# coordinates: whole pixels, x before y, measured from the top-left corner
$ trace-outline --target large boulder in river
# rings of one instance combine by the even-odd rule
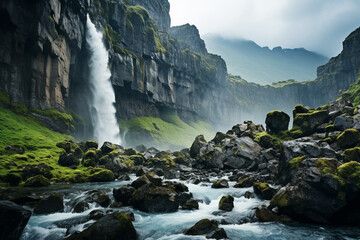
[[[34,208],[34,213],[39,214],[46,214],[58,212],[62,212],[64,211],[64,207],[63,196],[60,194],[51,194],[51,195],[42,199]]]
[[[265,183],[257,182],[253,184],[253,188],[256,195],[260,197],[259,198],[267,200],[271,200],[276,193],[276,189],[272,188],[268,183]]]
[[[31,211],[27,210],[24,208],[12,202],[8,201],[0,201],[0,239],[15,240],[19,239],[27,223],[31,216]]]
[[[288,130],[289,123],[290,119],[290,116],[284,112],[280,111],[272,111],[267,114],[266,119],[265,121],[267,130],[271,132],[276,133],[280,131],[283,131]]]
[[[234,203],[233,205],[234,199],[235,198],[230,195],[227,196],[224,196],[220,199],[219,204],[219,209],[225,211],[232,211],[233,207],[234,209]]]
[[[142,211],[147,212],[153,213],[158,212],[175,212],[179,207],[179,203],[176,198],[176,192],[172,189],[160,186],[156,186],[156,185],[152,183],[148,183],[141,186],[135,191],[131,200],[133,204],[133,207]]]
[[[123,186],[118,189],[113,189],[113,193],[114,197],[117,202],[121,202],[123,205],[128,206],[126,205],[131,205],[130,202],[130,200],[132,196],[136,189],[130,186]]]
[[[69,240],[86,240],[90,239],[95,240],[119,240],[117,239],[126,240],[137,240],[137,234],[135,229],[132,223],[130,218],[125,214],[120,212],[116,212],[101,218],[93,224],[88,228],[80,233],[76,233],[67,238]]]
[[[223,179],[221,180],[215,181],[212,185],[211,187],[214,188],[229,188],[229,185],[227,180]]]
[[[104,169],[89,176],[89,180],[92,182],[107,182],[114,181],[115,179],[115,177],[112,171],[110,170]]]

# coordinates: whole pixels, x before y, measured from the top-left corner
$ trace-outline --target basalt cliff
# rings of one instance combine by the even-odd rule
[[[62,112],[76,112],[84,121],[76,126],[76,136],[80,139],[93,138],[90,117],[91,107],[89,103],[92,96],[88,80],[88,62],[89,51],[86,46],[86,19],[87,13],[103,34],[105,43],[109,53],[109,67],[112,73],[111,80],[115,91],[117,118],[125,121],[138,117],[150,117],[161,118],[167,114],[175,114],[186,122],[203,120],[215,126],[220,122],[222,126],[228,127],[244,119],[250,111],[261,116],[266,112],[273,109],[289,110],[298,103],[313,107],[326,103],[337,98],[339,90],[344,90],[357,80],[360,66],[360,48],[359,29],[353,32],[344,42],[344,50],[340,55],[332,59],[325,65],[318,68],[318,76],[314,81],[286,84],[282,86],[265,86],[249,83],[239,78],[228,76],[225,61],[219,56],[209,53],[195,26],[187,25],[176,27],[170,27],[169,3],[167,0],[143,1],[136,0],[118,1],[96,0],[92,1],[78,0],[34,0],[30,1],[20,0],[0,2],[0,32],[2,37],[0,41],[0,90],[7,93],[12,103],[20,103],[31,109],[56,109]],[[141,132],[135,132],[151,139],[152,135]]]

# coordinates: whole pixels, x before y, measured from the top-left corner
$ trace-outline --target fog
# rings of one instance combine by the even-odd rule
[[[252,40],[262,46],[268,46],[271,48],[278,46],[289,48],[303,47],[309,50],[317,52],[329,57],[337,55],[341,50],[342,42],[348,34],[360,26],[360,1],[356,0],[319,0],[315,1],[311,0],[279,0],[275,1],[261,0],[170,0],[171,8],[170,12],[173,26],[189,23],[197,26],[202,36],[206,34],[212,34],[219,35],[225,38],[234,39],[238,38]]]

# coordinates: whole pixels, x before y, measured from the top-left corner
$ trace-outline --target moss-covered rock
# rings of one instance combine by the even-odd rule
[[[360,162],[360,147],[356,147],[354,148],[346,149],[343,153],[344,158],[348,161],[355,161]]]
[[[203,135],[200,135],[196,137],[195,140],[192,145],[190,149],[190,156],[194,158],[198,155],[199,155],[200,151],[200,150],[207,142],[204,137]]]
[[[86,149],[91,149],[92,148],[97,149],[98,147],[98,142],[94,141],[91,141],[89,140],[85,142],[85,145]]]
[[[301,156],[294,158],[289,161],[289,165],[290,169],[297,169],[299,168],[302,161],[306,159],[306,156]]]
[[[67,238],[69,240],[85,240],[89,239],[98,240],[104,239],[111,240],[123,239],[124,240],[137,240],[137,234],[135,229],[132,223],[130,218],[124,213],[118,212],[113,213],[105,216],[100,219],[85,230],[79,233],[76,233]]]
[[[328,174],[333,175],[337,173],[337,167],[338,161],[335,159],[320,158],[315,161],[315,165],[319,170],[322,175]]]
[[[231,138],[230,136],[226,134],[221,132],[217,132],[214,138],[215,139],[210,140],[216,144],[216,145],[221,144],[222,140],[223,140],[227,138]]]
[[[257,134],[256,133],[254,141],[258,143],[263,147],[266,148],[272,148],[277,149],[281,147],[281,139],[280,139],[277,137],[271,135],[266,132],[262,132]]]
[[[253,178],[249,177],[244,177],[240,179],[239,180],[234,186],[234,188],[247,188],[253,186],[254,180]]]
[[[353,191],[358,191],[360,188],[360,163],[358,162],[352,161],[347,163],[346,163],[338,167],[338,175],[342,184],[347,184],[351,186],[353,186]]]
[[[34,213],[39,214],[48,214],[58,212],[63,212],[64,210],[64,206],[63,197],[61,194],[55,193],[44,198],[40,201],[36,205],[34,208]]]
[[[116,146],[110,142],[104,142],[101,148],[100,148],[102,152],[103,155],[109,154],[111,152],[116,149]]]
[[[294,134],[296,130],[297,131],[300,130],[303,135],[309,135],[317,131],[317,128],[321,125],[325,123],[329,120],[329,116],[327,111],[325,110],[311,110],[307,113],[300,113],[296,114],[296,115],[293,122],[293,128],[292,130]]]
[[[20,174],[11,172],[6,175],[5,174],[4,181],[8,183],[12,186],[17,186],[22,180],[22,176],[21,178]]]
[[[39,175],[32,177],[26,180],[24,184],[24,187],[40,187],[49,186],[50,184],[50,183],[49,179],[48,179],[42,175]]]
[[[135,155],[139,155],[139,151],[138,153],[135,149],[131,148],[126,148],[124,151],[124,155],[130,156]]]
[[[277,191],[273,188],[267,183],[266,183],[256,182],[258,183],[254,183],[253,186],[254,191],[261,199],[270,200],[272,199],[276,192]]]
[[[212,185],[211,187],[214,188],[229,188],[229,185],[227,180],[223,179],[221,180],[215,181]]]
[[[115,177],[112,171],[104,169],[89,176],[89,181],[94,182],[107,182],[114,181],[115,179]]]
[[[218,207],[220,210],[227,211],[232,211],[233,207],[234,209],[234,203],[233,205],[234,199],[235,198],[230,195],[226,195],[228,196],[224,196],[220,199]]]
[[[268,131],[276,133],[280,131],[283,131],[288,130],[288,129],[290,118],[291,117],[284,112],[280,111],[272,111],[267,114],[265,122],[266,123],[266,127]]]
[[[143,165],[143,164],[146,159],[141,155],[131,155],[130,158],[133,162],[134,160],[134,165],[136,166]]]
[[[104,155],[106,156],[103,156],[99,159],[98,164],[101,165],[106,165],[110,160],[110,159],[109,155]]]
[[[289,203],[288,200],[287,192],[285,191],[281,191],[274,195],[270,202],[270,206],[276,207],[280,207],[283,208],[287,207]]]
[[[198,201],[197,201],[194,199],[190,199],[186,201],[185,204],[184,204],[181,206],[183,210],[190,210],[199,209],[199,205]]]
[[[306,107],[300,104],[298,105],[296,105],[293,110],[293,118],[295,118],[297,114],[302,113],[307,113],[309,112],[309,108]]]
[[[358,144],[360,144],[360,133],[358,130],[354,129],[347,129],[337,137],[337,140],[341,148],[344,149],[355,147]]]

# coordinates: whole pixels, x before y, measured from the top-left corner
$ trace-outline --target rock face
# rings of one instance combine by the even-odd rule
[[[8,201],[0,201],[0,238],[2,239],[15,240],[19,239],[27,223],[31,216],[31,211],[27,210],[20,206],[12,202]]]
[[[64,207],[63,196],[59,194],[53,194],[43,199],[36,205],[34,209],[34,213],[39,214],[46,214],[58,212],[62,212],[64,211]]]

